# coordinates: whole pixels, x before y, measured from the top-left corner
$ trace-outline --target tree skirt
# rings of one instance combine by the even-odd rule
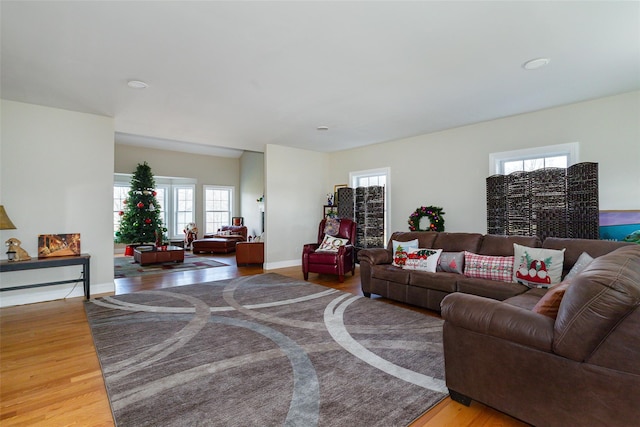
[[[442,320],[378,301],[271,273],[89,300],[85,306],[117,426],[280,426],[406,426],[446,396],[442,342]]]
[[[161,263],[142,266],[138,263],[135,263],[132,256],[114,257],[114,278],[125,278],[148,275],[160,274],[183,271],[226,266],[227,264],[210,259],[196,256],[185,253],[184,262],[180,263],[174,262]]]

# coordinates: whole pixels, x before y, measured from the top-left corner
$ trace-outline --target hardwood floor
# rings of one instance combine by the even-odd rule
[[[0,422],[1,426],[34,425],[57,426],[110,426],[114,425],[99,364],[84,310],[82,297],[0,309]],[[236,267],[234,254],[211,257],[230,265],[223,267],[115,280],[117,294],[169,287],[263,273],[263,269],[257,266]],[[447,398],[413,423],[413,427],[456,426],[523,426],[527,425],[474,401],[468,408]],[[341,285],[335,276],[310,274],[310,282],[361,295],[359,274],[357,269],[355,276],[348,275]],[[300,266],[268,271],[303,280]],[[386,302],[435,316],[433,312],[382,299]]]

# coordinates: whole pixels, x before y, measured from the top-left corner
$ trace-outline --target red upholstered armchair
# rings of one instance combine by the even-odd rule
[[[338,247],[338,251],[334,253],[322,252],[317,251],[325,236],[325,228],[327,220],[325,219],[320,222],[318,232],[318,243],[312,243],[304,245],[302,256],[302,267],[305,280],[308,280],[308,272],[316,273],[333,274],[338,275],[340,283],[344,281],[345,272],[351,271],[352,275],[355,273],[355,249],[353,245],[355,242],[357,224],[349,219],[339,219],[339,227],[336,233],[329,233],[333,236],[348,239],[345,245]]]

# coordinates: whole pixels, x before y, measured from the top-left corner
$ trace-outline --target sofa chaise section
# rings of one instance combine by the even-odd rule
[[[633,426],[640,420],[640,269],[640,244],[621,247],[597,258],[571,280],[560,302],[556,319],[533,311],[530,306],[551,290],[533,289],[525,294],[502,301],[461,293],[452,293],[442,300],[442,308],[446,381],[452,398],[468,406],[471,398],[536,426]],[[565,247],[575,243],[559,239],[549,243]],[[599,243],[602,250],[612,242]]]

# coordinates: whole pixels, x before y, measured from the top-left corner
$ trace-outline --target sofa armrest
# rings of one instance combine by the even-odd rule
[[[382,248],[371,248],[369,249],[363,249],[358,252],[358,260],[367,262],[372,265],[383,264],[388,264],[392,263],[392,257],[391,252],[386,249]]]
[[[528,310],[499,301],[468,294],[454,293],[445,297],[441,304],[441,315],[444,320],[458,327],[482,334],[491,336],[548,352],[552,352],[555,319],[532,312]]]

